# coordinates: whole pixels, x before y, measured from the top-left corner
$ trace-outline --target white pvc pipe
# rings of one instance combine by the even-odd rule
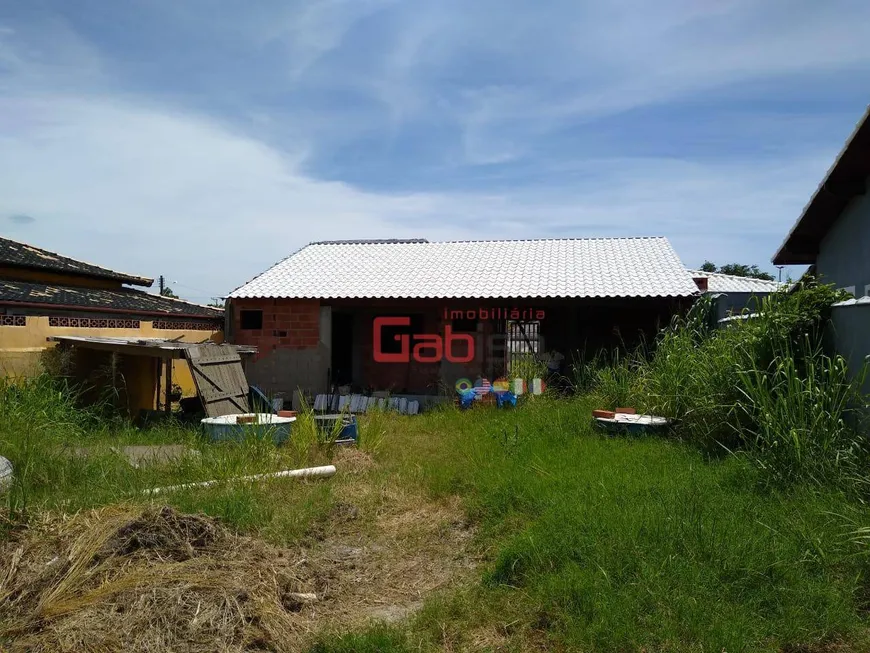
[[[332,465],[283,471],[246,476],[223,480],[213,480],[189,483],[178,485],[148,489],[143,491],[144,494],[151,495],[191,488],[209,487],[223,482],[242,481],[256,481],[273,478],[285,478],[332,477],[336,472],[336,468]]]

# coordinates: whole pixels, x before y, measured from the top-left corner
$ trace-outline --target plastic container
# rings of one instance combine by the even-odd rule
[[[314,416],[315,423],[322,434],[327,438],[332,437],[336,430],[340,428],[337,436],[336,441],[356,440],[358,435],[356,419],[354,415],[342,414],[331,414],[327,415],[318,415]],[[337,426],[340,421],[342,426]]]
[[[250,437],[263,438],[272,438],[275,444],[281,444],[289,438],[295,417],[282,417],[267,413],[254,413],[252,414],[236,414],[202,419],[201,422],[206,434],[212,442],[227,441],[242,441]]]

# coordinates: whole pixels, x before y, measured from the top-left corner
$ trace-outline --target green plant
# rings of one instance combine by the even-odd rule
[[[585,394],[594,391],[599,370],[606,365],[606,357],[602,351],[597,351],[590,357],[585,347],[572,361],[570,368],[571,377],[570,379],[572,388],[575,394]]]
[[[594,372],[594,379],[591,384],[597,397],[599,397],[603,408],[611,409],[637,405],[642,395],[641,385],[642,379],[640,373],[643,363],[642,359],[619,351],[614,351],[611,356],[609,364],[598,367]]]
[[[741,393],[745,399],[737,404],[751,425],[742,431],[749,458],[766,472],[766,480],[779,483],[792,483],[798,480],[811,480],[820,484],[847,478],[855,471],[864,444],[850,423],[850,415],[860,405],[861,397],[859,390],[866,374],[865,367],[853,379],[842,356],[826,356],[818,346],[812,347],[807,338],[800,356],[786,350],[775,358],[766,369],[750,368],[739,372]]]
[[[510,380],[517,379],[522,379],[530,384],[533,379],[546,379],[548,374],[548,368],[546,362],[537,358],[533,353],[526,355],[518,355],[513,358],[510,363],[509,376]]]

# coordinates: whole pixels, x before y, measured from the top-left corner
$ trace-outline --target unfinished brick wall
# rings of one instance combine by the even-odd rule
[[[288,299],[237,299],[232,301],[233,323],[232,340],[237,344],[253,345],[258,348],[257,360],[278,349],[298,349],[317,348],[320,338],[320,302],[316,300]],[[263,314],[262,329],[244,330],[240,328],[242,310],[261,310]]]
[[[297,389],[301,388],[309,392],[325,392],[327,385],[327,372],[329,365],[329,348],[320,340],[320,302],[316,300],[278,299],[236,299],[231,302],[230,310],[233,322],[230,339],[233,343],[257,346],[259,352],[245,365],[248,381],[268,394],[283,395],[288,405]],[[243,310],[262,310],[262,329],[241,329],[241,314]]]

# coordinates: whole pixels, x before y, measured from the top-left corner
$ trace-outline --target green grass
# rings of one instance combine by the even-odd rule
[[[240,531],[255,532],[281,544],[297,540],[332,508],[328,485],[290,483],[278,480],[255,483],[228,481],[242,476],[329,463],[332,452],[330,446],[320,446],[310,416],[303,419],[290,444],[278,448],[268,441],[255,439],[239,443],[229,442],[217,444],[207,442],[199,430],[172,422],[140,430],[118,420],[106,420],[75,407],[72,393],[48,377],[39,377],[0,388],[0,452],[14,463],[16,482],[4,498],[11,519],[22,519],[41,511],[61,510],[68,513],[118,502],[165,502],[191,512],[201,511],[221,519]],[[133,468],[115,450],[126,445],[171,443],[185,445],[199,454],[161,465]],[[225,482],[207,490],[192,489],[162,494],[151,499],[143,493],[148,489],[215,479]]]
[[[755,470],[736,458],[711,462],[691,447],[655,439],[609,439],[590,432],[589,402],[542,401],[515,412],[484,411],[435,413],[413,424],[418,433],[395,437],[384,457],[407,482],[423,484],[435,496],[457,493],[464,496],[469,517],[479,525],[479,540],[488,558],[479,584],[466,592],[433,600],[411,626],[409,638],[435,644],[446,640],[459,649],[471,645],[473,632],[492,627],[520,650],[529,642],[577,650],[771,651],[844,639],[863,651],[868,642],[863,612],[868,606],[868,559],[849,535],[849,523],[868,523],[868,511],[835,493],[806,489],[784,494],[756,491]]]
[[[322,633],[312,651],[419,650],[742,651],[810,650],[837,641],[857,652],[870,648],[866,616],[870,603],[870,557],[860,529],[870,524],[870,510],[834,490],[804,485],[785,490],[761,489],[758,469],[736,455],[713,460],[689,444],[653,438],[607,438],[593,431],[589,419],[593,400],[535,398],[513,410],[480,409],[464,412],[447,409],[416,417],[378,414],[362,419],[362,444],[375,456],[376,467],[321,483],[277,481],[178,492],[162,498],[181,508],[219,516],[236,529],[290,545],[327,532],[337,500],[358,505],[361,529],[395,488],[433,498],[460,497],[469,522],[474,525],[481,566],[470,585],[428,596],[421,612],[402,623],[347,633]],[[302,419],[293,444],[281,447],[256,441],[237,445],[207,445],[191,430],[171,425],[142,433],[120,423],[106,424],[68,406],[66,394],[45,380],[12,396],[8,387],[0,411],[0,449],[23,473],[7,500],[13,517],[25,518],[46,510],[72,511],[119,501],[147,501],[140,490],[149,487],[324,463],[332,456]],[[109,450],[110,445],[132,442],[183,442],[202,450],[202,456],[160,469],[132,469]],[[68,455],[63,445],[72,443],[95,450],[86,459]]]

